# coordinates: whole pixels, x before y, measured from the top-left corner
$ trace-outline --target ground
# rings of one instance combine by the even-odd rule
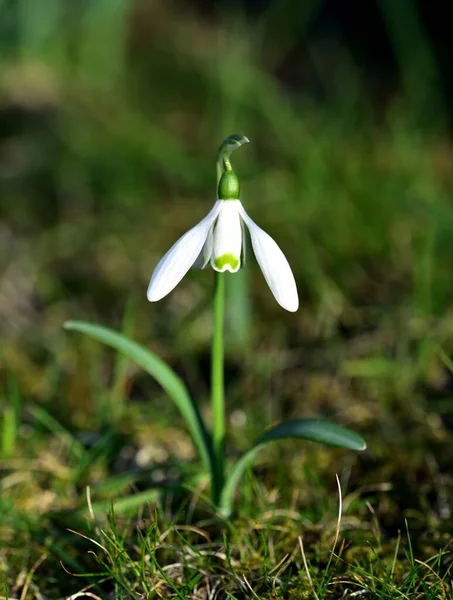
[[[328,78],[312,49],[324,98],[282,80],[278,70],[279,41],[263,47],[260,29],[239,17],[216,25],[191,14],[155,8],[151,18],[138,14],[126,36],[125,14],[103,2],[59,27],[50,8],[37,20],[24,10],[16,22],[4,20],[16,35],[0,35],[3,53],[0,77],[0,179],[3,199],[0,226],[0,323],[2,340],[0,394],[0,598],[27,600],[86,597],[108,599],[186,598],[191,599],[451,598],[453,367],[451,146],[444,113],[434,99],[429,110],[413,85],[401,89],[384,108],[374,103],[353,65],[342,54],[338,80]],[[248,247],[246,269],[227,277],[226,380],[227,418],[227,458],[230,465],[269,426],[288,418],[327,418],[356,431],[367,440],[368,449],[360,453],[291,440],[268,446],[238,488],[232,517],[219,516],[209,501],[209,482],[177,409],[153,378],[110,349],[62,326],[67,319],[83,319],[121,331],[162,357],[184,380],[208,423],[213,271],[191,271],[168,299],[149,305],[145,290],[155,264],[176,238],[206,214],[215,200],[215,152],[221,139],[234,132],[246,134],[252,142],[234,155],[233,163],[242,185],[242,200],[250,216],[276,239],[293,267],[302,307],[293,315],[277,306]],[[290,32],[281,38],[290,46]]]

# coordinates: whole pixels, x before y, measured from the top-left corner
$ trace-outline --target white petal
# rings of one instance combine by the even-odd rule
[[[147,294],[148,301],[158,301],[172,291],[194,263],[199,255],[206,241],[210,229],[219,213],[221,202],[217,201],[212,209],[205,218],[183,235],[170,249],[164,256],[158,264],[154,271],[149,284]]]
[[[213,240],[213,232],[214,224],[210,227],[207,238],[204,245],[195,261],[192,266],[197,269],[203,269],[206,267],[210,260],[212,252]]]
[[[287,259],[275,241],[264,231],[258,226],[254,222],[247,214],[241,205],[240,210],[240,214],[248,227],[251,235],[252,246],[258,262],[265,278],[273,294],[277,301],[282,307],[291,312],[295,312],[298,308],[299,304],[296,283]]]
[[[213,232],[214,226],[212,226],[209,231],[208,234],[203,250],[203,262],[202,266],[203,270],[206,267],[210,260],[212,255],[213,247]]]
[[[241,264],[242,268],[246,266],[246,241],[247,243],[246,236],[246,228],[245,224],[241,221],[242,242]]]
[[[239,200],[226,200],[221,202],[221,208],[213,232],[213,245],[211,259],[211,264],[214,269],[220,272],[228,271],[233,272],[237,272],[241,264],[242,230],[241,218],[239,211],[241,204]]]

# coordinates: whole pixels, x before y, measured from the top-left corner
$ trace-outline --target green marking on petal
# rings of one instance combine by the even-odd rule
[[[228,269],[229,270],[234,272],[238,270],[240,265],[240,259],[232,254],[231,253],[227,253],[213,259],[215,260],[213,265],[215,270],[222,272]]]

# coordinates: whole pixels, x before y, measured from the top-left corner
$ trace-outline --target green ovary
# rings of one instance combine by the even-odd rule
[[[240,259],[232,254],[230,253],[226,253],[214,259],[214,268],[219,271],[222,272],[227,269],[233,272],[238,271],[240,264]]]

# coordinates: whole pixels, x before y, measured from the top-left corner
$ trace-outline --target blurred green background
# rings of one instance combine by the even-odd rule
[[[257,344],[292,354],[289,363],[303,370],[314,360],[313,346],[335,371],[344,367],[349,375],[377,373],[404,387],[436,375],[434,349],[437,343],[450,344],[452,224],[448,78],[439,65],[441,10],[430,34],[416,2],[376,2],[363,9],[356,1],[340,6],[320,0],[304,2],[219,3],[43,0],[39,2],[1,0],[0,81],[1,282],[0,311],[3,358],[25,394],[43,399],[62,392],[55,379],[80,375],[74,346],[60,330],[65,318],[84,318],[119,327],[127,309],[132,314],[134,336],[177,360],[185,353],[206,353],[210,337],[211,272],[191,273],[169,298],[156,305],[148,305],[143,294],[155,264],[176,238],[208,211],[215,198],[215,151],[222,138],[233,132],[245,133],[253,142],[233,158],[243,185],[243,201],[250,215],[281,244],[296,274],[302,307],[296,316],[286,315],[274,302],[251,255],[246,271],[230,280],[229,346],[236,367]]]
[[[145,291],[153,269],[170,244],[208,212],[215,199],[215,153],[220,142],[230,133],[245,133],[252,142],[232,157],[242,184],[242,200],[250,216],[277,240],[290,261],[298,284],[302,307],[294,316],[277,306],[249,249],[247,268],[228,279],[227,388],[231,438],[243,448],[263,427],[284,417],[324,416],[355,428],[368,439],[371,450],[366,458],[340,456],[324,476],[334,490],[333,472],[354,467],[362,483],[402,478],[410,489],[452,465],[448,441],[453,418],[451,363],[453,349],[451,80],[446,8],[410,0],[328,2],[324,0],[250,2],[161,0],[0,0],[0,389],[3,420],[2,469],[28,473],[25,460],[58,461],[45,468],[55,475],[78,464],[73,444],[96,451],[76,478],[53,484],[45,477],[5,478],[5,509],[29,507],[29,494],[40,494],[40,513],[79,503],[84,484],[163,460],[156,448],[164,447],[167,456],[193,458],[178,416],[156,384],[97,344],[61,330],[65,319],[84,319],[120,329],[160,354],[183,376],[206,414],[208,406],[212,271],[191,271],[169,297],[154,305],[146,302]],[[403,506],[429,507],[439,516],[440,497],[437,492],[426,503],[406,493]],[[137,461],[137,454],[150,444],[156,451]],[[388,503],[382,506],[382,518],[393,522]],[[407,455],[415,459],[414,471],[408,468]],[[328,450],[311,456],[322,462]],[[272,485],[283,476],[269,474]]]

